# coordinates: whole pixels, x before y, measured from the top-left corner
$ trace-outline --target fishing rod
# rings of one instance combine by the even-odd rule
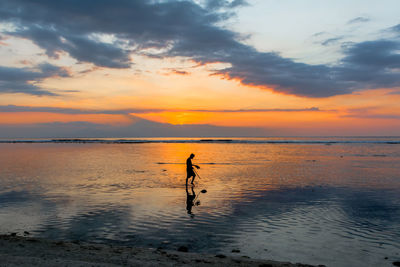
[[[206,192],[207,194],[207,190],[205,189],[204,189],[200,191],[198,195],[197,195],[193,201],[194,204],[196,204],[196,201],[201,193],[205,194]],[[201,179],[200,175],[199,175],[195,169],[194,167],[193,169],[195,173],[197,177],[198,176],[199,179]]]
[[[194,173],[198,176],[198,178],[202,179],[201,178],[200,176],[195,169],[194,167],[193,169]]]

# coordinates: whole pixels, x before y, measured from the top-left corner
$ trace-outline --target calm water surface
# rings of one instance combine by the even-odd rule
[[[257,143],[176,143],[102,144],[63,143],[0,144],[0,234],[28,231],[35,236],[49,238],[101,242],[175,249],[182,245],[188,246],[190,251],[231,254],[232,249],[240,249],[239,254],[257,258],[338,266],[392,266],[392,262],[400,258],[400,145],[381,143],[336,143],[331,145],[302,143],[279,144]],[[185,161],[191,152],[197,154],[193,162],[201,166],[194,190],[201,204],[193,207],[191,216],[186,210]],[[205,188],[208,193],[199,193]]]

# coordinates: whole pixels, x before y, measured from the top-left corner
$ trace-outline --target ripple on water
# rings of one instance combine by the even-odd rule
[[[153,144],[136,145],[83,145],[55,144],[49,145],[31,144],[17,151],[0,145],[6,150],[0,158],[1,180],[0,227],[9,231],[22,231],[28,228],[34,235],[59,239],[76,239],[103,242],[122,242],[129,245],[158,246],[174,249],[180,245],[187,245],[191,250],[213,253],[219,252],[229,254],[232,249],[240,249],[243,255],[333,266],[358,266],[362,263],[371,266],[382,266],[385,256],[394,257],[399,250],[400,228],[399,173],[400,167],[398,146],[374,144],[336,144],[329,146],[314,144],[263,144],[259,145],[231,144]],[[184,161],[193,149],[199,162],[216,164],[204,164],[199,172],[201,176],[195,189],[202,205],[193,207],[193,216],[187,214],[184,181]],[[199,189],[207,188],[208,194],[199,194]],[[179,164],[156,164],[156,161]]]

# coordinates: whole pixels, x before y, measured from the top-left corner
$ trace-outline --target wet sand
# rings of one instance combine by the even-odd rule
[[[222,255],[210,255],[176,251],[134,247],[128,247],[78,242],[73,242],[55,241],[36,238],[8,235],[0,235],[0,266],[156,266],[258,266],[269,267],[294,266],[313,266],[306,264],[270,261],[266,260],[258,260],[242,257],[229,257]]]

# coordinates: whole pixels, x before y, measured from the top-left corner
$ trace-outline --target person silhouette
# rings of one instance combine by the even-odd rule
[[[186,203],[186,207],[187,213],[191,215],[193,217],[194,215],[192,213],[192,209],[195,204],[194,201],[196,198],[196,194],[195,194],[193,186],[191,186],[191,194],[190,194],[188,189],[188,185],[186,185],[186,192],[187,196]]]
[[[197,165],[192,164],[192,160],[195,156],[192,152],[189,157],[186,161],[187,173],[186,181],[186,185],[188,184],[188,180],[191,176],[192,178],[191,184],[193,184],[195,179],[196,175],[194,171],[193,166],[197,168],[198,169],[200,169],[201,168]]]

